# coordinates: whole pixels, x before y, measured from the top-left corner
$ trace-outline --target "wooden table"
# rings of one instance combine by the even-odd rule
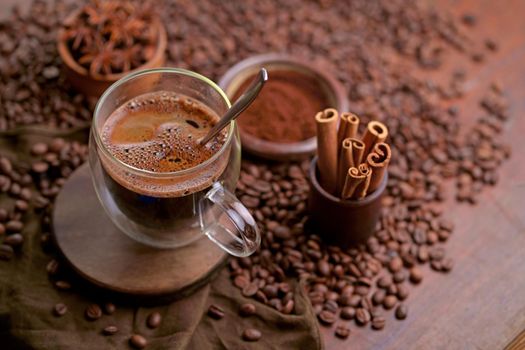
[[[445,275],[426,270],[425,279],[419,286],[412,288],[410,296],[406,303],[409,308],[409,317],[404,321],[396,321],[392,312],[387,312],[387,325],[383,331],[375,331],[368,328],[357,329],[353,326],[351,335],[345,342],[334,337],[333,330],[322,327],[327,349],[467,349],[485,350],[525,348],[525,145],[525,80],[525,1],[519,0],[496,1],[492,0],[446,0],[430,2],[459,16],[467,11],[477,16],[477,25],[467,31],[478,40],[489,38],[496,39],[500,47],[496,54],[487,55],[484,64],[474,64],[464,56],[458,55],[450,58],[446,67],[465,67],[468,73],[467,94],[458,104],[462,121],[467,125],[484,113],[478,105],[479,99],[494,79],[501,82],[511,105],[511,118],[505,125],[503,137],[513,148],[512,158],[504,164],[500,173],[500,180],[496,187],[484,190],[478,205],[456,204],[451,190],[445,215],[456,223],[456,230],[446,245],[447,252],[455,261],[455,266],[451,274]],[[431,74],[433,79],[448,78],[449,74]]]

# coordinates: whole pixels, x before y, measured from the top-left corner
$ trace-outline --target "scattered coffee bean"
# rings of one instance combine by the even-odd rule
[[[66,305],[62,303],[59,303],[55,305],[53,311],[55,315],[56,316],[60,317],[66,314],[68,310],[68,309]]]
[[[141,335],[137,334],[134,334],[130,337],[129,341],[130,345],[136,349],[142,349],[146,347],[148,343],[146,339],[146,338]]]
[[[239,312],[241,316],[246,317],[254,315],[256,312],[256,308],[254,304],[250,303],[245,303],[241,305]]]
[[[64,291],[72,289],[71,288],[71,284],[68,282],[63,280],[59,280],[55,282],[55,287],[59,289]]]
[[[397,284],[397,296],[399,300],[405,300],[409,295],[409,291],[407,286],[403,284],[399,284],[398,286]]]
[[[375,316],[372,320],[372,328],[376,330],[380,330],[384,328],[385,324],[386,321],[384,317],[380,316],[376,317]]]
[[[355,316],[356,312],[355,308],[347,306],[341,309],[340,317],[348,320],[353,319]]]
[[[336,316],[334,313],[334,312],[327,310],[322,310],[318,315],[318,317],[322,324],[329,325],[333,324],[336,320]]]
[[[367,310],[363,308],[359,308],[356,310],[356,314],[355,316],[356,322],[360,325],[366,325],[371,320],[371,316],[368,310]]]
[[[397,303],[397,299],[395,296],[391,295],[387,295],[384,300],[383,303],[383,307],[388,310],[393,308],[396,304]]]
[[[45,143],[35,143],[31,148],[31,152],[33,155],[40,156],[45,154],[48,150],[48,145]]]
[[[243,296],[248,297],[254,296],[257,292],[259,290],[258,286],[254,283],[250,283],[244,287],[242,291]]]
[[[95,304],[90,304],[85,310],[85,316],[87,320],[92,321],[98,320],[102,315],[102,310],[99,305]]]
[[[445,272],[447,272],[451,271],[454,265],[454,263],[452,259],[450,258],[446,258],[441,261],[441,270]]]
[[[104,311],[107,315],[111,315],[116,311],[116,307],[113,303],[109,302],[108,302],[103,305]]]
[[[350,329],[347,327],[343,325],[338,325],[335,330],[335,334],[338,338],[345,339],[350,335]]]
[[[3,243],[9,245],[13,247],[17,247],[21,245],[22,244],[24,239],[22,235],[18,233],[17,233],[6,236]]]
[[[9,245],[4,244],[0,244],[0,260],[10,260],[12,259],[14,255],[14,251],[12,247]]]
[[[410,276],[409,274],[410,281],[416,284],[420,283],[421,282],[423,278],[423,274],[421,270],[417,267],[412,267],[410,270]]]
[[[109,336],[116,334],[118,331],[118,327],[113,325],[109,325],[104,328],[102,332],[104,335]]]
[[[209,306],[207,314],[211,317],[217,320],[218,320],[222,319],[225,315],[224,310],[220,307],[216,305],[213,304]]]
[[[395,313],[396,318],[402,320],[406,318],[407,316],[408,311],[407,307],[403,304],[401,304],[396,308]]]
[[[374,305],[378,305],[382,304],[386,296],[386,294],[385,290],[381,289],[379,289],[375,291],[372,297],[372,301]]]
[[[154,329],[159,327],[161,323],[162,319],[162,317],[160,313],[158,312],[152,312],[148,317],[146,323],[148,327]]]
[[[262,334],[259,330],[253,328],[249,328],[245,330],[244,330],[242,334],[242,338],[246,341],[248,341],[252,342],[257,341],[261,338]]]

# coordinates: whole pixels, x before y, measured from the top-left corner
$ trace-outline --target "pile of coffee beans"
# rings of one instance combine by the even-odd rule
[[[72,8],[59,0],[54,6],[47,6],[45,1],[34,1],[28,14],[22,14],[18,11],[14,11],[9,18],[0,22],[0,92],[0,132],[22,125],[42,124],[62,129],[89,124],[92,115],[91,110],[94,101],[89,102],[85,97],[74,92],[67,83],[61,68],[61,62],[58,56],[56,46],[57,31],[64,18]]]

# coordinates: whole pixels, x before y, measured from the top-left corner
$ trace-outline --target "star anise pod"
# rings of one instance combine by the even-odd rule
[[[154,8],[151,2],[147,0],[140,5],[136,2],[119,0],[91,0],[90,4],[84,6],[77,17],[65,25],[65,38],[73,56],[81,65],[88,69],[91,75],[108,74],[119,72],[125,72],[137,68],[153,56],[157,43],[158,31],[151,25],[154,17]]]
[[[98,42],[95,50],[91,51],[87,51],[85,55],[79,58],[78,62],[83,65],[89,67],[90,75],[95,76],[102,74],[112,74],[113,72],[111,68],[115,60],[118,60],[118,54],[114,48],[114,44],[111,42],[104,43]]]
[[[129,71],[135,67],[140,66],[143,62],[141,52],[144,49],[139,45],[135,45],[128,48],[120,50],[116,50],[116,56],[114,66],[117,70],[124,72]]]
[[[71,48],[74,50],[78,50],[82,46],[91,46],[93,42],[93,32],[90,28],[83,26],[78,27],[74,27],[67,29],[64,33],[64,40],[71,41]]]

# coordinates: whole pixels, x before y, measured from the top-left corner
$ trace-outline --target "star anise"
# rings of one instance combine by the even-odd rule
[[[111,42],[105,43],[97,42],[96,50],[92,51],[88,51],[85,55],[79,58],[79,63],[83,65],[88,65],[89,69],[90,75],[95,76],[103,74],[112,74],[113,72],[111,68],[116,60],[118,60],[118,53],[114,49],[114,44]]]
[[[74,20],[65,24],[65,37],[74,58],[93,75],[108,74],[124,72],[137,68],[152,57],[157,44],[158,33],[151,25],[154,18],[154,12],[152,4],[148,1],[139,5],[137,1],[110,0],[104,1],[92,0],[90,4],[84,6]]]

